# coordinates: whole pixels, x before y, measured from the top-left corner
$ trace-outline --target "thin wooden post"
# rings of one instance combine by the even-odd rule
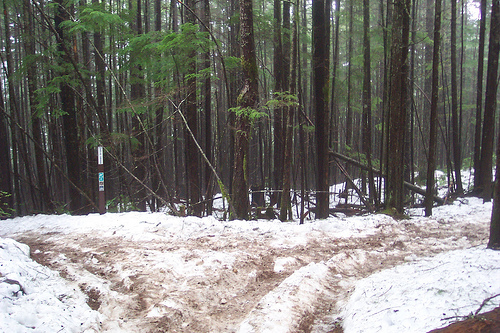
[[[100,214],[104,214],[106,212],[105,203],[104,179],[103,147],[102,146],[98,146],[98,180],[99,202],[99,212]]]

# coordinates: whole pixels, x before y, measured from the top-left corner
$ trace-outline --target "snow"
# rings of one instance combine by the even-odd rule
[[[11,239],[0,238],[0,293],[2,297],[0,301],[0,331],[5,332],[24,332],[28,331],[43,332],[98,332],[100,317],[99,313],[90,309],[86,304],[85,297],[77,286],[61,278],[58,273],[36,263],[29,258],[29,247]]]
[[[148,331],[142,326],[168,317],[168,325],[187,331],[264,332],[292,332],[298,330],[302,319],[315,314],[317,319],[312,327],[313,332],[326,332],[339,320],[346,332],[423,332],[446,325],[457,316],[465,316],[476,311],[485,299],[500,293],[500,252],[485,249],[492,203],[483,204],[480,199],[470,198],[434,209],[433,217],[425,218],[421,209],[409,210],[410,220],[397,221],[383,214],[349,217],[341,215],[300,225],[296,222],[284,223],[277,221],[221,221],[214,217],[175,217],[160,213],[112,213],[84,216],[40,215],[0,221],[0,332],[137,332]],[[46,243],[57,246],[34,251],[20,241],[29,239],[34,244]],[[88,304],[92,289],[102,296],[94,310]],[[500,297],[495,297],[483,307],[482,312],[500,305]],[[33,256],[45,256],[51,269],[32,260]],[[141,310],[131,305],[141,294]],[[313,246],[315,252],[301,255]],[[232,313],[221,315],[232,307]]]
[[[456,319],[461,316],[466,316],[480,308],[483,300],[500,293],[500,252],[486,249],[482,246],[465,250],[459,250],[443,253],[431,258],[425,258],[374,274],[369,277],[358,282],[355,291],[352,295],[343,313],[345,333],[354,332],[424,332],[451,322],[445,318]],[[481,311],[489,311],[500,305],[500,296],[484,306]]]

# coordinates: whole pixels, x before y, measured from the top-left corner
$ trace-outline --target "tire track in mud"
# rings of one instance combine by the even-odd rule
[[[265,297],[287,288],[286,281],[297,276],[301,270],[312,264],[324,265],[326,270],[317,292],[307,303],[292,298],[293,316],[287,324],[289,332],[338,332],[337,318],[356,281],[384,268],[389,268],[420,256],[429,256],[445,251],[476,246],[487,242],[489,221],[471,221],[429,220],[417,222],[405,220],[394,223],[380,223],[370,235],[338,239],[327,232],[311,231],[307,243],[294,246],[276,244],[276,239],[268,234],[250,236],[231,232],[185,239],[166,236],[164,240],[138,241],[116,236],[100,236],[96,234],[26,233],[17,235],[14,239],[30,245],[33,259],[59,272],[63,277],[80,283],[80,287],[89,297],[89,305],[103,314],[105,319],[102,324],[102,332],[118,329],[129,332],[238,332],[262,332],[264,323],[274,320],[269,304],[265,304]],[[275,272],[275,265],[280,258],[290,258],[279,272]],[[299,289],[286,292],[301,294]]]

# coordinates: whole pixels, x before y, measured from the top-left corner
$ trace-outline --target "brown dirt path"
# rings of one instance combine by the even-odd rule
[[[382,269],[389,268],[416,257],[433,255],[444,251],[466,248],[487,243],[489,221],[470,221],[464,219],[460,221],[447,220],[419,222],[404,220],[397,223],[380,223],[371,235],[363,237],[335,238],[326,232],[311,232],[305,245],[276,244],[276,239],[265,233],[251,237],[231,232],[186,239],[169,238],[138,242],[121,237],[92,234],[72,234],[31,232],[15,235],[15,239],[30,246],[33,259],[59,272],[64,278],[79,282],[80,287],[89,297],[88,304],[108,318],[102,323],[102,332],[117,330],[131,332],[236,332],[242,328],[242,322],[250,323],[253,331],[258,332],[262,321],[266,321],[266,305],[261,300],[269,293],[280,288],[286,279],[311,263],[324,263],[328,268],[312,304],[296,304],[289,325],[289,332],[339,332],[337,318],[340,310],[357,280]],[[281,258],[291,258],[280,272],[275,272],[275,263]]]

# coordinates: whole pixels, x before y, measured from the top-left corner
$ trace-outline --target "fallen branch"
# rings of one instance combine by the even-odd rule
[[[482,309],[488,302],[497,297],[500,296],[500,294],[495,294],[497,295],[494,295],[485,299],[480,306],[476,311],[474,314],[474,316],[477,316]]]
[[[337,158],[349,163],[363,170],[368,171],[374,171],[372,172],[379,175],[382,177],[387,177],[381,171],[374,168],[367,166],[356,160],[341,154],[329,150],[329,154],[335,158]],[[412,191],[421,195],[425,196],[425,190],[417,186],[412,184],[405,181],[403,184],[408,189]],[[445,200],[435,195],[433,197],[434,201],[441,205],[445,204]]]
[[[334,158],[334,160],[341,171],[345,176],[350,184],[350,185],[356,192],[363,203],[368,209],[368,210],[372,211],[373,209],[372,205],[366,199],[361,191],[356,185],[345,169],[340,163],[337,158]]]

